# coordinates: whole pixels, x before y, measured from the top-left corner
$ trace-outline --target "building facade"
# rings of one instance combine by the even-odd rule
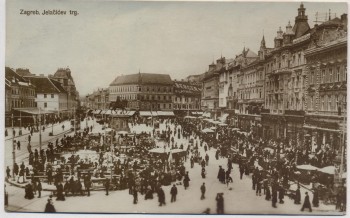
[[[9,67],[5,67],[5,126],[9,126],[12,125],[11,116],[14,110],[26,108],[36,108],[35,95],[35,86],[28,80],[22,77]],[[20,125],[22,121],[21,118],[16,117],[14,120],[14,125]]]
[[[47,77],[41,76],[27,76],[26,79],[30,80],[32,84],[34,84],[36,88],[35,90],[36,94],[35,103],[36,101],[36,107],[44,111],[48,111],[53,113],[57,113],[59,115],[67,115],[68,108],[67,93],[60,83],[54,80]]]
[[[221,72],[226,70],[225,66],[226,62],[225,57],[222,57],[216,61],[216,65],[213,61],[213,63],[209,65],[209,67],[208,71],[204,74],[202,82],[202,93],[201,106],[202,110],[206,112],[210,112],[211,116],[211,117],[215,118],[219,116],[220,115],[219,100],[219,90],[220,74]]]
[[[58,81],[67,93],[67,107],[68,111],[72,111],[75,107],[76,110],[79,106],[79,93],[76,88],[74,80],[70,69],[68,67],[66,68],[58,68],[56,72],[52,75],[49,75],[49,78],[53,80]]]
[[[328,148],[340,153],[343,145],[346,145],[346,126],[347,70],[347,15],[345,14],[339,18],[335,18],[319,25],[315,26],[310,47],[305,52],[305,56],[307,61],[306,72],[307,77],[306,84],[304,108],[306,113],[304,126],[304,131],[308,138],[307,145],[314,151],[321,148],[323,149]]]
[[[160,110],[171,111],[173,110],[173,95],[174,91],[173,82],[168,74],[159,74],[137,73],[139,74],[134,74],[118,76],[109,86],[109,101],[112,102],[116,101],[118,97],[121,99],[127,100],[128,108],[136,110],[145,111],[156,111]]]
[[[109,89],[99,89],[86,96],[84,101],[87,108],[95,110],[99,109],[100,110],[108,109],[110,106],[109,93]]]
[[[264,97],[263,92],[263,86],[262,82],[264,79],[264,72],[263,74],[261,63],[258,55],[249,49],[244,48],[242,52],[238,58],[242,59],[241,62],[238,74],[238,86],[237,90],[238,94],[238,109],[237,114],[238,124],[237,126],[242,130],[246,132],[253,132],[254,134],[258,134],[261,123],[261,119],[260,112]]]
[[[193,82],[179,81],[174,80],[174,95],[173,100],[174,110],[175,114],[182,115],[192,115],[191,111],[192,112],[201,110],[201,89],[200,85]]]

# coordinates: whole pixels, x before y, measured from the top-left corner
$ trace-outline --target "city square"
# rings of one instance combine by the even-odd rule
[[[347,14],[337,7],[346,3],[328,4],[326,14],[316,12],[316,23],[305,10],[319,5],[306,3],[290,3],[295,19],[284,24],[275,19],[274,39],[266,37],[264,32],[260,34],[256,53],[244,43],[242,49],[226,57],[222,54],[208,63],[204,74],[186,73],[179,76],[174,73],[150,73],[141,69],[132,73],[114,72],[113,79],[96,72],[93,77],[87,73],[75,72],[73,67],[60,67],[52,73],[43,74],[12,59],[5,67],[4,162],[4,207],[6,212],[85,213],[101,213],[200,214],[237,214],[320,215],[344,215],[346,211],[347,185]],[[92,79],[87,83],[81,83],[87,78]],[[100,79],[107,85],[101,87]],[[14,3],[9,9],[18,7]]]

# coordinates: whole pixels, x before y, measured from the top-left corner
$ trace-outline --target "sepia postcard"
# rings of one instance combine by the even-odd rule
[[[347,74],[348,2],[324,2],[174,1],[8,0],[6,4],[6,22],[4,88],[4,208],[7,214],[23,212],[32,213],[160,214],[305,215],[345,215],[347,210]]]

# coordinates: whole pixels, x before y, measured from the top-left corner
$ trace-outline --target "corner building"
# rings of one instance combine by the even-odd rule
[[[115,102],[118,98],[127,100],[128,104],[127,107],[131,109],[142,111],[173,111],[173,102],[174,84],[169,75],[165,74],[160,74],[138,73],[139,74],[134,74],[118,76],[109,86],[109,102]]]

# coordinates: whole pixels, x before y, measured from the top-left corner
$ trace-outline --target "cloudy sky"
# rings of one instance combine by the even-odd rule
[[[300,2],[280,3],[272,2],[268,3],[258,2],[158,2],[72,1],[55,0],[51,1],[37,0],[13,0],[7,1],[6,10],[6,46],[5,65],[13,68],[28,67],[33,74],[52,74],[60,67],[69,67],[72,72],[77,88],[82,96],[98,88],[107,87],[117,75],[136,73],[140,70],[146,73],[169,73],[173,79],[181,79],[191,74],[197,74],[205,72],[212,61],[222,55],[228,58],[232,58],[241,52],[244,46],[248,47],[257,53],[263,33],[268,47],[272,47],[274,38],[279,27],[284,30],[289,20],[293,26]],[[347,3],[304,3],[309,20],[309,25],[313,28],[316,11],[320,14],[318,20],[325,20],[324,14],[331,8],[332,17],[347,13]],[[66,10],[77,10],[80,14],[76,16],[69,15],[27,16],[20,14],[20,9],[29,10]]]

